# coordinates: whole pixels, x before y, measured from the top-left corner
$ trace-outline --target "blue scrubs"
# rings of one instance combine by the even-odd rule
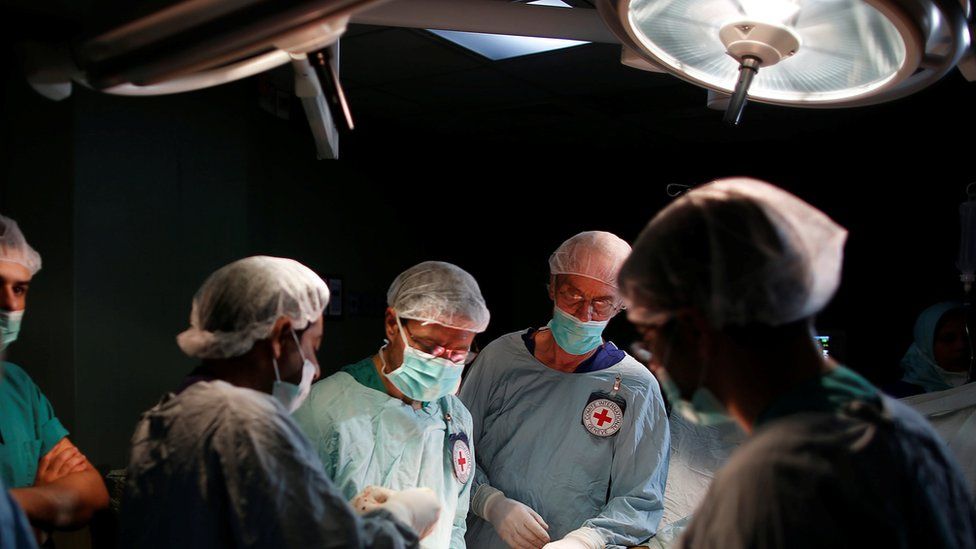
[[[610,366],[592,371],[560,372],[541,364],[528,349],[522,331],[503,336],[487,346],[477,358],[461,388],[460,397],[472,414],[477,468],[473,492],[486,483],[536,510],[549,525],[548,534],[554,541],[581,527],[594,528],[610,546],[634,546],[654,535],[663,512],[663,495],[667,476],[670,438],[664,404],[657,382],[641,363],[607,344],[596,354],[618,352],[621,358]],[[617,376],[621,381],[618,397],[625,401],[620,429],[610,436],[598,436],[583,426],[584,411],[595,396],[611,393]],[[466,540],[471,548],[505,547],[491,524],[471,513]],[[600,423],[605,411],[597,410],[594,425]]]

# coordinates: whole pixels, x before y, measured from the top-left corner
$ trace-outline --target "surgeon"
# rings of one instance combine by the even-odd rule
[[[464,538],[474,467],[474,451],[471,440],[472,424],[470,414],[455,395],[474,335],[486,329],[490,315],[475,279],[461,268],[446,262],[429,261],[413,266],[396,277],[388,291],[384,326],[385,341],[379,351],[316,384],[306,404],[297,411],[294,417],[315,446],[328,474],[346,498],[351,498],[371,484],[397,490],[427,486],[437,493],[444,510],[434,530],[420,545],[429,549],[465,548]]]
[[[605,326],[623,308],[617,285],[617,272],[631,250],[629,244],[607,232],[591,231],[578,234],[564,242],[550,257],[549,297],[553,302],[553,316],[547,325],[505,335],[489,344],[474,362],[459,395],[473,416],[473,441],[478,454],[467,540],[471,548],[499,547],[569,549],[639,544],[654,535],[663,512],[663,495],[668,472],[669,434],[665,408],[657,382],[644,366],[601,336]]]
[[[663,385],[676,412],[700,425],[713,424],[730,415],[751,435],[720,470],[677,546],[684,548],[773,548],[872,547],[970,548],[976,546],[976,516],[960,470],[928,424],[916,412],[882,394],[858,374],[823,357],[812,336],[812,319],[832,298],[839,284],[846,231],[817,209],[774,186],[753,179],[727,179],[704,185],[685,194],[654,217],[642,232],[619,276],[628,304],[628,317],[637,327],[663,371]]]
[[[96,511],[108,507],[108,495],[100,475],[68,437],[68,432],[55,415],[52,405],[24,369],[10,362],[1,362],[0,367],[3,372],[0,382],[0,480],[26,515],[42,544],[52,530],[77,528],[85,525]],[[41,268],[41,257],[28,243],[15,221],[0,214],[0,354],[5,354],[6,350],[17,339],[26,307],[26,299],[31,280]]]
[[[426,489],[400,492],[386,491],[359,497],[366,514],[360,519],[325,474],[315,452],[290,416],[307,395],[319,368],[315,356],[323,334],[322,314],[330,294],[321,278],[305,266],[290,259],[256,256],[234,262],[213,273],[194,296],[189,328],[176,338],[184,353],[203,362],[155,407],[144,413],[133,435],[127,485],[121,512],[121,548],[213,548],[236,547],[271,548],[373,547],[396,548],[418,546],[418,536],[427,532],[438,519],[439,506],[433,493]]]

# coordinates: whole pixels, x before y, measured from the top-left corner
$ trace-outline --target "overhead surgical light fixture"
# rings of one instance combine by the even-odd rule
[[[64,44],[26,43],[22,45],[28,82],[41,94],[57,101],[69,97],[74,83],[108,94],[138,96],[163,95],[198,90],[242,79],[287,63],[294,67],[297,94],[301,99],[315,139],[319,158],[336,158],[338,153],[338,134],[334,121],[339,119],[351,130],[353,123],[338,76],[337,42],[353,14],[381,3],[386,0],[182,0],[158,11],[87,39]]]
[[[596,0],[602,17],[622,42],[653,64],[690,82],[731,97],[725,120],[737,124],[747,99],[772,104],[806,107],[849,107],[883,102],[912,93],[938,80],[957,64],[970,45],[966,17],[959,0]]]

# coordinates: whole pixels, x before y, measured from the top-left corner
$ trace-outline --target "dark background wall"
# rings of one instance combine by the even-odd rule
[[[908,345],[915,316],[925,305],[956,294],[957,208],[971,179],[971,141],[960,137],[975,121],[969,86],[956,75],[910,99],[854,111],[805,111],[752,105],[743,128],[724,129],[715,111],[677,119],[674,113],[695,104],[703,112],[704,92],[680,83],[671,84],[677,99],[624,111],[618,104],[641,105],[639,88],[597,97],[598,79],[577,98],[602,116],[553,114],[552,101],[535,99],[514,110],[456,110],[465,89],[439,91],[454,114],[435,118],[390,101],[381,112],[370,89],[349,89],[358,124],[355,134],[344,136],[340,161],[315,161],[311,137],[296,104],[286,121],[260,108],[267,81],[246,81],[207,91],[162,98],[117,98],[79,90],[67,101],[53,104],[34,95],[13,70],[3,80],[0,161],[0,211],[17,219],[45,262],[33,285],[22,339],[11,348],[11,359],[22,364],[44,389],[83,450],[100,466],[123,467],[128,439],[137,417],[194,366],[176,347],[173,337],[187,325],[192,295],[207,274],[231,260],[257,253],[295,257],[322,274],[343,279],[344,317],[328,321],[320,359],[328,372],[375,351],[381,342],[380,319],[387,286],[397,273],[421,260],[438,259],[459,263],[478,279],[494,316],[482,344],[505,332],[547,322],[551,307],[545,293],[548,254],[564,239],[584,229],[611,230],[629,241],[670,200],[664,189],[671,183],[695,184],[726,175],[750,175],[776,182],[816,205],[850,230],[842,289],[818,321],[819,328],[843,335],[846,362],[878,382],[897,376],[897,362]],[[609,337],[622,346],[634,337],[622,317],[608,328]],[[615,62],[616,50],[594,45],[583,54]],[[557,63],[553,69],[568,74],[573,67]],[[656,82],[670,76],[635,74]]]

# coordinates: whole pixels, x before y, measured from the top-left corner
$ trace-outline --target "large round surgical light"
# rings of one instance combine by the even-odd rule
[[[936,80],[956,64],[968,45],[965,16],[957,0],[880,0],[599,0],[601,13],[623,42],[657,65],[685,79],[718,92],[734,94],[738,88],[752,100],[794,106],[850,106],[868,104],[904,95]]]

